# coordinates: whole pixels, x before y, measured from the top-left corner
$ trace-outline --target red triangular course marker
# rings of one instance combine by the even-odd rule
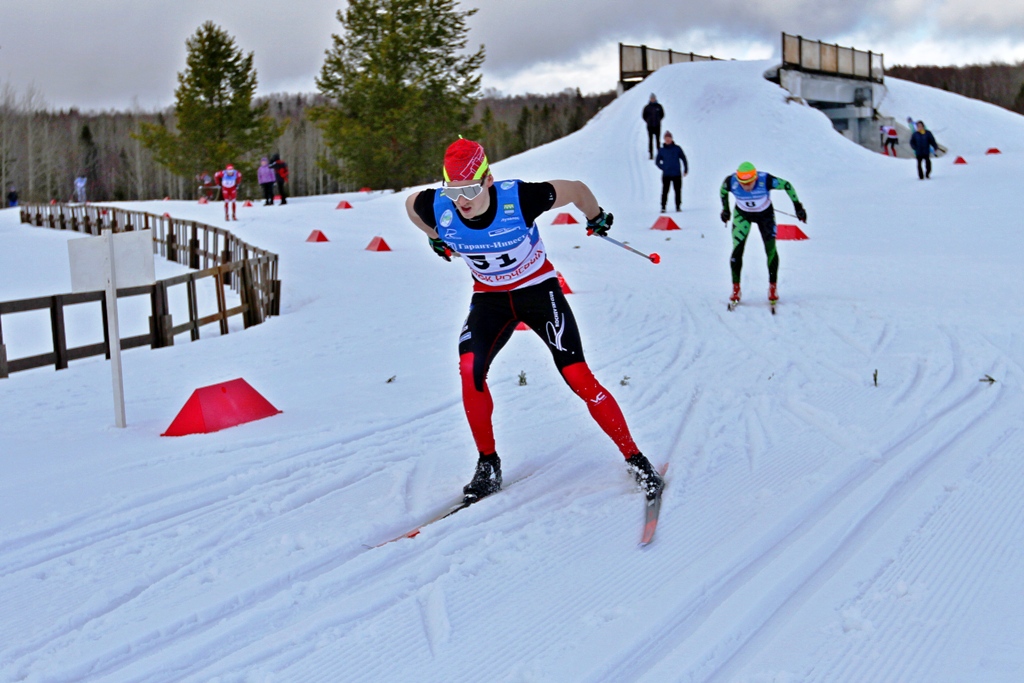
[[[962,165],[967,164],[966,160],[961,156],[958,156],[954,161],[953,163],[957,165]]]
[[[552,223],[553,225],[568,224],[576,224],[579,222],[569,213],[564,212],[558,214],[555,218]]]
[[[530,330],[530,329],[525,323],[521,322],[516,326],[515,331]]]
[[[207,198],[205,197],[201,197],[198,201],[199,204],[207,204],[209,203]]]
[[[372,189],[369,187],[364,187],[359,189],[360,192],[367,193],[372,192]]]
[[[374,237],[366,248],[366,250],[379,252],[386,251],[391,251],[391,249],[382,237],[378,236]]]
[[[679,230],[681,229],[669,216],[660,216],[651,228],[653,230],[661,230],[665,231],[674,230]]]
[[[556,271],[556,276],[563,294],[572,294],[573,292],[567,283],[565,279],[561,273]]]
[[[995,154],[1001,154],[1001,150],[997,148],[993,147],[988,149],[985,153],[988,155]]]
[[[325,234],[320,230],[313,230],[307,238],[306,242],[325,242],[329,241]]]
[[[798,226],[790,224],[778,224],[776,227],[776,240],[805,240],[809,238]]]
[[[243,207],[252,207],[253,205],[254,204],[250,201],[252,200],[247,200],[243,203]]]
[[[242,378],[226,382],[196,389],[162,436],[178,436],[201,433],[210,433],[281,413]]]
[[[347,201],[344,200],[340,201],[336,207],[336,209],[349,209],[353,208],[351,204]]]

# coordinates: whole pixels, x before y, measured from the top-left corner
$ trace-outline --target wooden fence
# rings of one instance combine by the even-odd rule
[[[240,314],[246,329],[280,312],[280,281],[278,277],[278,256],[243,242],[226,230],[205,224],[135,211],[89,205],[29,204],[21,208],[21,222],[37,226],[99,235],[103,228],[115,231],[152,230],[154,253],[198,271],[160,280],[152,285],[117,289],[117,298],[148,296],[150,301],[149,333],[120,339],[121,349],[128,349],[146,345],[157,348],[173,345],[175,336],[188,331],[191,341],[199,340],[201,327],[217,322],[220,334],[228,334],[228,318]],[[107,335],[105,294],[98,291],[38,297],[0,303],[0,378],[6,378],[12,372],[50,365],[59,370],[66,368],[69,361],[102,354],[110,358],[110,340]],[[3,316],[21,312],[49,310],[53,343],[51,352],[13,359],[8,359],[3,338]],[[67,347],[64,320],[64,307],[95,301],[101,302],[104,341],[72,348]],[[214,278],[217,313],[200,317],[196,283],[204,278]],[[187,321],[175,325],[168,304],[168,289],[185,285],[189,312]],[[225,286],[238,293],[241,304],[232,308],[227,308]]]

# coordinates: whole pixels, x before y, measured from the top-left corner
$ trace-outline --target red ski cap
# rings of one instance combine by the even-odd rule
[[[486,176],[488,169],[488,162],[483,147],[477,142],[465,139],[460,137],[448,147],[444,158],[443,175],[446,182],[469,180],[479,180]]]

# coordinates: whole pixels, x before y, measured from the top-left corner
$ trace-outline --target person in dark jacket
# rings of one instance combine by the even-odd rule
[[[649,158],[654,159],[654,148],[660,148],[660,132],[661,122],[664,117],[664,111],[661,105],[657,100],[656,95],[651,93],[649,102],[643,110],[642,117],[647,126],[648,136]]]
[[[14,185],[9,188],[9,192],[7,195],[7,203],[8,207],[18,207],[18,194]]]
[[[681,199],[682,177],[688,174],[688,165],[686,157],[681,147],[674,143],[671,131],[666,131],[664,135],[664,143],[658,151],[655,163],[662,171],[661,213],[665,213],[670,184],[674,190],[676,212],[681,211]]]
[[[932,169],[931,156],[932,150],[938,150],[939,146],[931,132],[927,130],[923,121],[916,122],[916,130],[912,135],[910,141],[910,146],[914,150],[917,161],[917,168],[919,179],[923,179],[930,178],[930,174]]]
[[[281,206],[287,203],[286,199],[285,186],[288,180],[288,166],[286,162],[280,159],[279,154],[274,154],[271,158],[270,167],[275,171],[278,188],[278,193],[281,198]]]

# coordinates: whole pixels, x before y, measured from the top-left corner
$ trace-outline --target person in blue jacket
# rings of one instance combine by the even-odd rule
[[[681,147],[674,143],[672,133],[666,130],[663,145],[659,148],[655,162],[662,174],[661,213],[665,212],[670,184],[674,190],[675,204],[676,213],[681,210],[682,177],[688,174],[688,165],[686,157]]]
[[[923,179],[930,178],[930,174],[932,169],[931,156],[933,150],[937,151],[939,146],[930,130],[927,130],[923,121],[916,122],[916,130],[912,135],[910,141],[910,146],[914,150],[917,161],[917,168],[919,179]]]

